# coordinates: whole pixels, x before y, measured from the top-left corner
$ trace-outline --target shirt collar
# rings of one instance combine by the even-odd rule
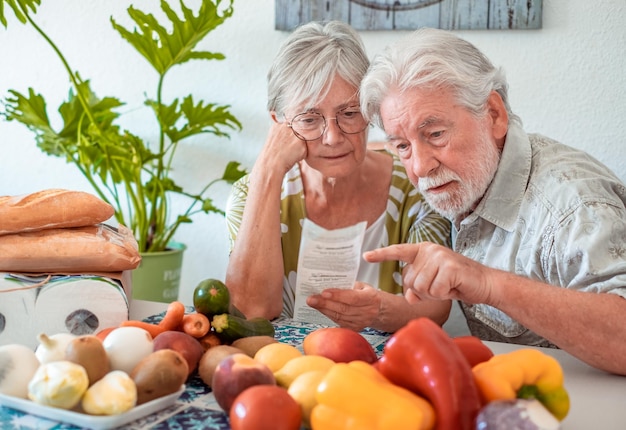
[[[514,230],[519,212],[529,179],[531,169],[532,153],[530,142],[528,136],[519,125],[510,123],[497,171],[494,178],[474,213],[499,227],[509,232]]]

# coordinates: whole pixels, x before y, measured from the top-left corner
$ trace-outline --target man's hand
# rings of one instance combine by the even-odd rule
[[[378,262],[391,260],[400,261],[407,263],[403,271],[403,282],[406,300],[412,303],[421,300],[446,299],[459,300],[469,303],[490,303],[490,297],[492,293],[492,287],[489,282],[491,269],[443,246],[427,242],[423,242],[416,244],[400,244],[374,250],[364,253],[363,258],[369,262]]]

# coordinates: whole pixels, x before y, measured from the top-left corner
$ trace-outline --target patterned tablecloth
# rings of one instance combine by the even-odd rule
[[[153,429],[157,430],[174,429],[207,429],[226,430],[230,429],[228,418],[217,404],[211,391],[201,380],[197,375],[193,375],[186,383],[186,389],[175,404],[155,414],[149,415],[118,429],[135,430]],[[6,407],[0,407],[0,429],[7,430],[38,429],[55,430],[74,430],[80,428],[70,424],[57,422],[31,415]],[[300,347],[305,336],[322,325],[304,323],[292,320],[281,319],[273,322],[276,329],[276,337],[282,342]],[[385,343],[390,335],[370,329],[365,329],[362,333],[380,356]],[[147,320],[158,321],[162,315],[157,315]]]

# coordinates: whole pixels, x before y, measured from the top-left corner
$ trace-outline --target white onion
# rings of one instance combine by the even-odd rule
[[[153,340],[151,335],[145,330],[139,327],[125,326],[116,328],[109,333],[103,341],[103,345],[109,358],[111,370],[121,370],[130,374],[135,366],[145,357],[153,352]]]

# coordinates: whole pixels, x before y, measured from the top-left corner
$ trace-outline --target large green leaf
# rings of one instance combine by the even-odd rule
[[[147,99],[144,103],[152,109],[159,122],[166,133],[168,129],[174,128],[176,124],[179,120],[182,114],[178,107],[178,99],[174,99],[171,104],[167,105],[162,103],[160,104],[152,99]]]
[[[232,115],[228,111],[229,106],[219,106],[212,103],[205,105],[203,101],[194,104],[192,94],[183,99],[181,106],[181,111],[187,120],[187,124],[178,130],[178,139],[182,139],[191,135],[203,132],[209,132],[219,136],[228,136],[228,134],[222,132],[220,126],[228,127],[234,130],[241,129],[241,123]]]
[[[22,123],[32,130],[38,130],[49,129],[50,125],[46,110],[46,103],[44,98],[41,94],[35,93],[34,88],[28,88],[28,97],[14,90],[9,90],[10,96],[4,101],[6,111],[5,115],[8,120],[15,120]]]
[[[127,11],[138,27],[132,32],[120,25],[111,17],[111,21],[114,28],[140,53],[144,56],[160,75],[164,75],[172,66],[183,63],[191,59],[224,59],[223,54],[204,51],[193,51],[197,44],[202,39],[211,31],[223,23],[233,12],[232,4],[234,0],[229,0],[229,5],[220,11],[221,0],[213,1],[203,0],[197,16],[181,0],[180,5],[185,20],[180,19],[167,2],[161,0],[161,8],[170,21],[172,28],[170,32],[155,19],[154,15],[145,13],[130,6]]]
[[[225,137],[229,137],[229,134],[222,130],[227,127],[233,130],[241,129],[241,124],[228,110],[229,106],[220,106],[213,104],[205,104],[202,100],[194,104],[193,95],[187,95],[179,106],[178,99],[175,99],[170,105],[160,104],[153,100],[149,100],[145,103],[152,108],[164,127],[164,131],[168,137],[173,142],[177,142],[188,137],[202,133],[211,133],[218,136]]]
[[[206,213],[213,212],[223,215],[225,215],[225,212],[221,209],[213,204],[213,200],[211,198],[207,198],[202,201],[202,211]]]
[[[59,111],[64,121],[64,126],[59,134],[62,136],[75,137],[80,127],[80,132],[86,132],[87,128],[94,122],[102,129],[112,127],[113,121],[119,117],[119,114],[113,110],[125,104],[116,98],[110,97],[99,99],[91,89],[89,85],[89,81],[84,81],[78,85],[77,90],[83,95],[82,99],[87,101],[87,111],[83,105],[80,98],[75,95],[74,91],[70,89],[68,100],[59,107]]]
[[[241,165],[240,163],[235,161],[230,161],[227,165],[223,174],[222,179],[228,183],[232,184],[243,176],[248,173]]]
[[[41,0],[0,0],[0,23],[6,28],[7,26],[7,22],[4,10],[5,10],[5,4],[9,6],[18,20],[23,23],[26,23],[26,17],[29,9],[34,13],[39,5]]]
[[[37,93],[32,88],[28,88],[28,95],[24,95],[14,90],[9,90],[10,96],[4,101],[5,111],[4,116],[9,121],[15,120],[23,124],[29,129],[34,132],[36,141],[41,150],[50,155],[64,157],[68,155],[64,149],[66,143],[62,137],[54,130],[50,123],[46,109],[46,102],[43,96]]]
[[[120,101],[111,97],[100,99],[90,90],[88,80],[78,87],[87,100],[90,114],[97,124],[92,123],[75,93],[70,90],[68,99],[60,105],[59,112],[64,123],[60,131],[55,131],[50,124],[46,109],[45,99],[29,87],[28,97],[14,90],[9,91],[12,96],[5,100],[6,119],[19,121],[35,132],[38,145],[42,151],[50,155],[62,157],[81,166],[84,174],[98,176],[105,184],[109,179],[116,183],[135,178],[140,172],[136,171],[137,160],[141,160],[139,167],[154,158],[139,138],[127,132],[122,133],[117,125],[112,123],[119,115],[112,110],[122,105]]]

